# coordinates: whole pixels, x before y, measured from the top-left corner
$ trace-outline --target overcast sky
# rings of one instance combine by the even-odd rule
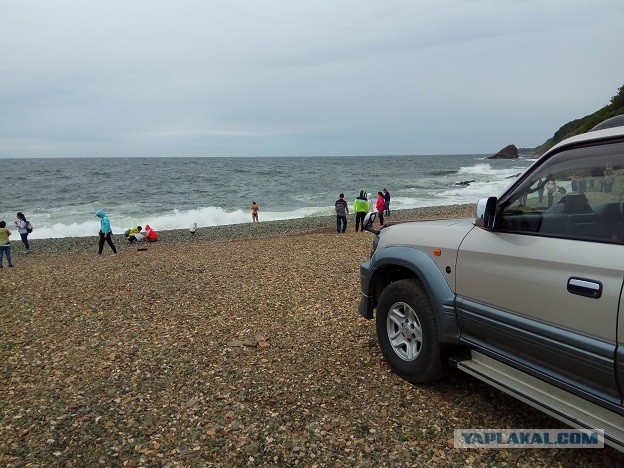
[[[544,142],[563,124],[605,106],[624,82],[624,1],[620,0],[403,0],[92,0],[0,0],[0,157],[193,156],[290,156],[493,153],[505,146],[534,147]]]

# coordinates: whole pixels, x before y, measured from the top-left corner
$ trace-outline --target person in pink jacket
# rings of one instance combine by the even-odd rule
[[[376,209],[378,212],[380,226],[384,224],[384,218],[385,202],[385,198],[383,192],[379,191],[378,194],[378,198],[376,204]]]

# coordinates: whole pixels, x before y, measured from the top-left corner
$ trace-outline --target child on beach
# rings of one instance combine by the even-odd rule
[[[148,242],[156,242],[158,239],[158,234],[156,231],[151,228],[149,224],[148,223],[145,227],[145,237]]]
[[[11,233],[6,227],[6,221],[0,221],[0,268],[3,268],[3,258],[6,253],[9,268],[10,267],[13,267],[12,261],[10,241],[9,242],[9,237]]]
[[[194,236],[196,234],[197,228],[197,223],[193,223],[189,229],[189,232],[191,236]]]

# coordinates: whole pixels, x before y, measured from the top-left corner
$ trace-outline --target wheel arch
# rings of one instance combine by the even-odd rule
[[[369,294],[375,308],[382,292],[387,286],[399,280],[412,278],[420,282],[429,296],[434,312],[440,341],[444,343],[459,344],[459,329],[455,312],[455,295],[446,277],[432,258],[421,249],[402,246],[389,247],[375,253],[374,258],[374,270],[369,283]]]

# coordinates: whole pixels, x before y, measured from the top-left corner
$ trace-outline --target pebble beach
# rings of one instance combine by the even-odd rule
[[[375,324],[358,316],[359,264],[369,256],[373,234],[356,232],[352,215],[345,235],[335,233],[335,216],[266,222],[259,223],[200,228],[192,238],[187,230],[161,231],[159,241],[140,250],[117,234],[113,237],[119,253],[115,258],[106,244],[102,258],[96,260],[97,237],[32,240],[30,255],[24,255],[17,234],[11,236],[15,268],[0,270],[0,466],[147,466],[623,466],[624,455],[612,449],[471,450],[452,447],[454,428],[566,428],[563,424],[485,384],[456,371],[433,385],[415,386],[390,373],[376,343]],[[474,204],[395,211],[389,220],[474,217]]]

